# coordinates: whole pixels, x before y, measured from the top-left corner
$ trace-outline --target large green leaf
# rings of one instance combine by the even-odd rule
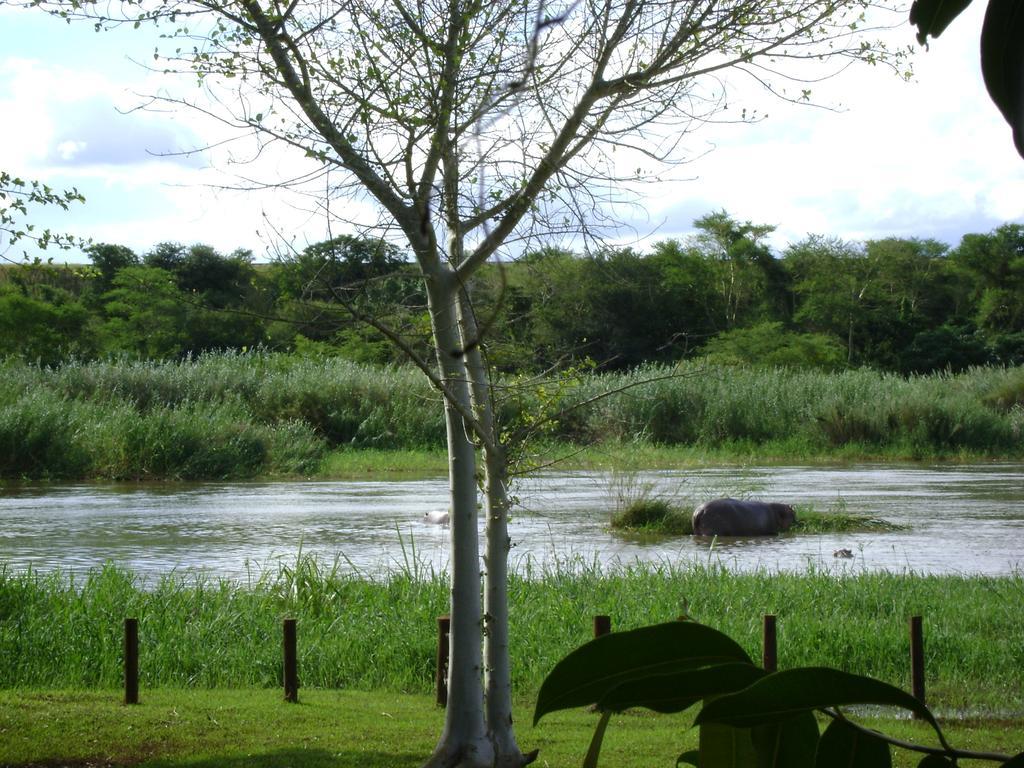
[[[613,689],[626,683],[646,677],[670,674],[696,668],[729,662],[751,662],[750,658],[736,642],[719,631],[692,621],[674,621],[633,630],[604,635],[578,648],[559,661],[542,683],[535,710],[534,725],[544,715],[558,710],[596,704]]]
[[[911,6],[909,21],[918,28],[917,38],[920,44],[924,45],[928,36],[938,37],[953,20],[970,4],[971,0],[915,0]]]
[[[710,723],[700,727],[699,738],[699,767],[704,768],[758,768],[757,755],[752,740],[751,729],[741,728],[719,723]]]
[[[846,768],[892,768],[891,752],[888,743],[861,730],[854,728],[840,720],[833,720],[819,739],[815,764],[815,768],[833,768],[840,765]]]
[[[812,712],[806,711],[784,721],[752,728],[752,738],[757,754],[759,768],[815,768],[815,757],[819,740],[819,734],[816,720]]]
[[[908,693],[889,684],[870,678],[823,667],[810,667],[786,670],[768,675],[742,691],[721,697],[707,704],[697,716],[695,723],[718,722],[741,726],[749,726],[780,721],[807,710],[850,705],[890,705],[910,710],[928,721],[938,732],[939,728],[932,714],[925,705]]]
[[[981,35],[981,63],[984,82],[991,98],[1012,128],[1014,142],[1019,154],[1024,155],[1024,4],[1017,0],[989,0]]]
[[[607,691],[597,702],[598,708],[605,711],[621,711],[634,707],[644,707],[662,713],[673,713],[685,710],[700,700],[710,696],[736,692],[748,686],[766,674],[760,667],[740,662],[732,662],[678,672],[647,676],[627,681]]]
[[[918,763],[917,768],[956,768],[956,764],[949,758],[942,755],[934,754],[927,755]]]
[[[700,766],[699,759],[699,750],[689,750],[683,753],[677,758],[676,765],[677,767],[682,764],[695,766],[697,768]]]

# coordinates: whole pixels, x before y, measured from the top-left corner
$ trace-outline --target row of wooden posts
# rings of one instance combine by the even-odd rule
[[[124,621],[124,660],[125,704],[139,704],[139,666],[138,619],[129,618]],[[285,702],[298,702],[297,623],[292,617],[283,620],[283,685]],[[922,616],[912,616],[909,622],[912,694],[921,702],[925,703],[925,675]],[[450,618],[446,615],[437,618],[438,641],[437,645],[435,686],[437,704],[443,707],[447,704],[447,675],[449,656]],[[769,672],[777,671],[777,648],[776,615],[766,614],[763,618],[762,667]],[[611,633],[611,618],[606,615],[596,615],[593,620],[593,633],[595,638]]]

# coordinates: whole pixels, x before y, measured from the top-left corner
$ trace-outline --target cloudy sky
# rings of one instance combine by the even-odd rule
[[[914,57],[915,78],[907,84],[881,68],[857,68],[816,88],[814,97],[835,107],[829,110],[762,101],[769,117],[754,125],[705,126],[685,144],[694,161],[674,170],[674,178],[644,188],[646,214],[631,210],[622,241],[685,237],[697,216],[723,208],[738,218],[778,226],[771,242],[778,250],[812,232],[856,240],[888,236],[933,237],[954,245],[965,232],[985,232],[1007,221],[1024,222],[1024,161],[1015,154],[1007,127],[985,93],[979,70],[977,48],[983,3],[979,0],[937,41]],[[99,241],[125,244],[142,253],[160,241],[205,242],[225,251],[245,246],[264,258],[275,230],[294,235],[299,246],[326,236],[324,221],[293,206],[278,192],[244,193],[220,188],[235,185],[247,166],[232,165],[226,150],[189,155],[178,152],[225,138],[224,129],[194,113],[135,109],[168,84],[163,76],[145,69],[156,42],[146,34],[125,30],[98,34],[88,25],[68,25],[44,14],[0,6],[0,168],[59,188],[78,187],[88,201],[67,214],[40,213],[40,223]],[[259,161],[262,177],[286,176],[295,171],[295,158],[270,154]],[[913,44],[913,29],[907,26],[896,32],[896,41]]]

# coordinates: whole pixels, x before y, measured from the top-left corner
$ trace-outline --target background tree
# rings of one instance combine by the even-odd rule
[[[863,320],[863,309],[868,288],[873,277],[872,266],[864,256],[863,250],[856,245],[836,239],[811,236],[801,242],[790,246],[785,253],[786,264],[793,276],[796,305],[794,320],[819,333],[829,333],[842,340],[846,349],[847,363],[853,363],[858,360],[860,338],[859,333]]]
[[[531,285],[536,294],[530,308],[534,342],[546,364],[552,365],[561,360],[581,361],[591,359],[605,369],[632,368],[645,361],[664,361],[676,357],[672,341],[684,325],[675,324],[678,315],[657,261],[628,248],[607,247],[581,257],[555,251],[531,258],[528,263],[534,278]]]
[[[686,356],[700,347],[716,334],[720,326],[720,319],[726,312],[721,294],[715,290],[716,272],[715,263],[705,258],[698,249],[685,246],[674,240],[667,240],[654,245],[651,257],[658,266],[664,288],[670,297],[668,305],[659,309],[667,312],[672,318],[671,322],[674,332],[671,344],[679,355]]]
[[[763,241],[775,228],[769,225],[755,225],[750,222],[738,223],[723,210],[702,216],[693,222],[698,231],[693,240],[694,247],[715,265],[715,285],[723,312],[718,329],[725,330],[740,327],[751,322],[766,311],[784,311],[788,305],[785,273]]]
[[[572,228],[593,225],[595,218],[573,223],[573,212],[601,210],[602,195],[614,195],[622,175],[613,158],[642,156],[658,164],[671,159],[675,136],[723,108],[723,72],[745,75],[786,98],[787,77],[807,62],[884,61],[884,50],[864,37],[860,23],[868,3],[766,0],[691,1],[593,0],[577,3],[494,3],[472,0],[394,2],[297,0],[186,0],[152,4],[121,3],[123,21],[169,18],[176,37],[203,30],[193,44],[171,43],[194,55],[177,63],[209,84],[224,76],[239,93],[216,104],[225,120],[296,148],[332,172],[333,194],[367,196],[378,206],[378,236],[402,240],[420,270],[428,303],[435,359],[425,360],[398,332],[377,318],[354,312],[404,350],[444,396],[451,496],[451,658],[445,726],[430,765],[517,766],[529,761],[516,744],[512,723],[506,590],[509,438],[498,421],[485,346],[490,319],[475,312],[474,281],[483,265],[517,240]],[[486,536],[483,599],[477,521],[477,449],[481,450]],[[61,15],[102,17],[111,5],[58,1],[40,4]]]
[[[122,353],[146,359],[165,359],[178,357],[186,350],[187,336],[185,325],[187,307],[186,298],[175,283],[174,276],[165,270],[156,267],[139,265],[127,267],[119,271],[114,278],[112,290],[103,295],[108,318],[102,329],[105,350],[116,353]]]
[[[44,291],[42,296],[29,294],[13,280],[0,283],[0,358],[10,356],[45,365],[56,365],[71,357],[89,357],[96,349],[88,308],[68,292],[58,289]]]
[[[393,244],[381,239],[342,235],[306,247],[303,251],[277,256],[267,276],[276,296],[275,321],[267,333],[277,342],[288,339],[306,353],[328,354],[332,352],[362,362],[387,363],[405,359],[401,351],[376,331],[353,317],[353,310],[379,318],[400,331],[421,356],[429,355],[429,321],[426,314],[426,299],[419,276],[411,269],[404,253]]]
[[[865,242],[864,259],[874,277],[865,293],[862,324],[863,332],[862,362],[891,370],[908,371],[901,357],[920,332],[942,325],[951,312],[953,303],[945,254],[948,249],[945,245],[933,240],[888,238]],[[945,367],[945,361],[934,359],[930,363],[939,368]]]
[[[989,234],[966,234],[950,256],[953,267],[969,289],[968,300],[972,308],[971,321],[983,331],[998,361],[1005,364],[1019,364],[1024,361],[1024,226],[1017,224],[1004,224]]]
[[[139,257],[128,247],[121,245],[105,243],[94,243],[83,249],[97,271],[97,277],[93,285],[94,292],[99,296],[113,288],[113,281],[118,271],[127,267],[141,264]]]

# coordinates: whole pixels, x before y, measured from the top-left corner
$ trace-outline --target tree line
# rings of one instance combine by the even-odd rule
[[[488,264],[477,278],[477,307],[490,360],[500,369],[519,372],[583,363],[611,371],[701,356],[719,362],[838,369],[863,366],[909,374],[990,364],[1024,364],[1024,225],[1007,223],[986,234],[969,234],[953,249],[933,239],[888,238],[858,243],[815,234],[775,254],[765,241],[773,227],[738,221],[721,210],[698,218],[692,238],[660,241],[646,251],[608,246],[583,255],[553,246],[530,252],[515,261]],[[118,355],[141,359],[172,359],[217,350],[268,349],[345,357],[362,362],[399,362],[403,354],[380,333],[381,326],[428,359],[431,337],[425,292],[404,252],[387,242],[343,235],[258,265],[246,249],[224,254],[205,244],[160,243],[141,256],[125,246],[105,243],[86,246],[90,265],[19,264],[0,269],[0,354],[48,364]]]

